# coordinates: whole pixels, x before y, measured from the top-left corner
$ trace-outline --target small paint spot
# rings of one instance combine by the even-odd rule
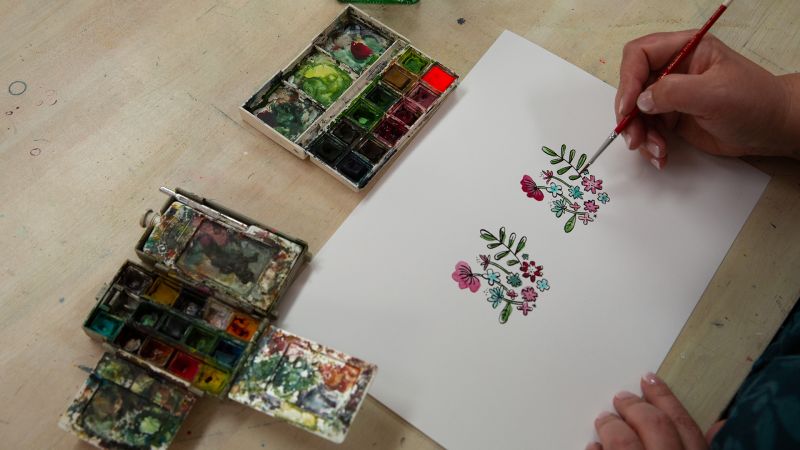
[[[600,57],[599,61],[601,64],[605,64],[608,62],[605,59],[601,58]]]
[[[37,147],[32,149],[29,151],[30,155],[35,157],[40,155],[41,153],[41,149]]]
[[[18,110],[21,108],[18,106],[14,109]]]
[[[59,303],[63,303],[62,304],[65,302],[65,298],[64,297],[60,297],[59,299]]]
[[[457,23],[460,25],[462,25],[467,21],[462,17],[458,19],[457,18]]]
[[[724,327],[724,323],[723,323],[719,321],[715,321],[711,322],[713,326],[714,326],[718,328]]]
[[[680,358],[683,360],[687,359],[686,358],[686,356],[685,352],[681,352],[680,354]]]
[[[13,115],[13,111],[8,111],[7,110],[6,115]]]
[[[87,373],[92,373],[93,371],[93,369],[87,366],[83,365],[77,365],[76,367],[83,371]]]
[[[191,430],[187,430],[187,435],[191,435],[192,433],[192,431]]]
[[[749,356],[747,356],[746,359],[746,361],[751,362],[755,361]]]
[[[776,229],[777,228],[775,224],[771,223],[770,224],[773,229]]]
[[[17,96],[23,94],[27,89],[27,84],[23,81],[17,80],[9,84],[8,88],[8,92],[12,95]]]

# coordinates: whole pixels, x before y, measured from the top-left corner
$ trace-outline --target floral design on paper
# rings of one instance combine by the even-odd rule
[[[543,277],[543,266],[536,263],[528,253],[522,253],[526,245],[527,237],[523,236],[517,241],[517,235],[513,233],[507,234],[505,227],[501,227],[497,236],[484,229],[480,229],[480,237],[487,242],[486,246],[490,251],[486,254],[479,254],[476,259],[477,266],[474,270],[468,262],[462,261],[457,262],[451,276],[460,289],[468,290],[472,293],[477,293],[485,282],[487,288],[482,292],[493,309],[500,309],[499,322],[504,325],[516,309],[525,317],[536,307],[536,303],[542,293],[550,289],[549,281]]]
[[[582,168],[586,162],[587,154],[581,154],[575,162],[576,150],[572,149],[567,153],[567,145],[562,145],[559,153],[545,146],[541,150],[547,155],[552,157],[550,163],[555,166],[562,166],[556,169],[555,173],[551,170],[542,170],[541,177],[544,183],[538,184],[530,175],[524,174],[520,182],[522,191],[529,197],[537,201],[543,201],[546,197],[550,199],[550,211],[558,218],[565,217],[564,231],[569,234],[575,227],[577,222],[587,225],[596,220],[601,205],[606,205],[610,200],[608,193],[603,190],[603,181]]]

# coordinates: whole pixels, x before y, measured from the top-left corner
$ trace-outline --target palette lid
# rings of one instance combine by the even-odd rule
[[[310,258],[307,245],[304,241],[291,237],[229,210],[211,201],[180,189],[171,190],[162,186],[161,191],[170,196],[160,215],[151,216],[149,224],[143,223],[147,229],[137,246],[139,256],[156,267],[191,284],[211,291],[218,297],[230,302],[243,309],[262,315],[268,314],[294,279],[305,261]]]
[[[283,419],[294,425],[337,443],[344,441],[352,421],[360,408],[378,368],[374,365],[300,337],[279,328],[272,327],[265,332],[228,393],[230,399],[273,417]]]
[[[167,449],[196,401],[195,395],[177,385],[161,379],[158,375],[120,356],[105,353],[80,389],[65,413],[60,417],[59,426],[92,445],[101,448]]]

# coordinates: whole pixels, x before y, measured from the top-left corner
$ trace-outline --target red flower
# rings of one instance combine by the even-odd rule
[[[534,261],[524,261],[520,269],[524,278],[528,278],[531,282],[535,281],[536,277],[541,277],[543,274],[543,266],[536,266]]]
[[[553,171],[549,170],[545,170],[547,171],[542,171],[542,176],[545,182],[548,183],[549,183],[554,176]]]
[[[520,182],[522,191],[526,193],[528,198],[533,198],[537,201],[542,201],[544,197],[543,193],[536,184],[532,178],[528,175],[524,175]]]
[[[489,255],[479,255],[479,262],[483,269],[483,270],[487,270],[487,269],[490,264],[490,259]]]

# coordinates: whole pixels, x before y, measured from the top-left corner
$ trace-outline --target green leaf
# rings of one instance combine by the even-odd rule
[[[507,247],[511,249],[516,239],[516,235],[515,233],[511,233],[511,234],[509,237]]]
[[[493,249],[501,245],[499,242],[495,242],[487,245],[487,248],[492,249]]]
[[[548,155],[553,157],[557,156],[556,152],[549,148],[545,146],[543,146],[542,149],[543,152]]]
[[[506,234],[506,232],[505,227],[501,227],[499,231],[498,241],[503,242],[504,242]]]
[[[573,160],[576,153],[576,151],[575,149],[571,149],[569,155],[568,161],[571,163]]]
[[[557,173],[559,175],[564,175],[570,168],[569,166],[565,166],[558,170]]]
[[[560,151],[561,158],[564,159],[566,149],[566,145],[562,144]]]
[[[525,246],[527,239],[526,235],[525,237],[524,235],[520,240],[517,245],[517,247],[514,253],[516,254],[520,252]]]
[[[580,175],[570,175],[569,178],[572,181],[578,180],[580,177]]]
[[[519,260],[510,260],[505,263],[509,266],[511,266],[519,264]]]
[[[582,154],[579,159],[576,167],[580,173],[580,170],[584,163],[586,162],[587,156],[586,154]]]
[[[567,233],[571,232],[574,229],[576,221],[577,214],[575,214],[565,223],[564,230]]]
[[[509,318],[513,310],[513,306],[511,302],[506,302],[506,305],[501,312],[499,318],[499,320],[501,324],[505,324]]]
[[[491,233],[484,229],[480,229],[480,235],[484,240],[491,241],[495,241],[497,240]]]
[[[559,158],[555,158],[549,161],[551,162],[549,163],[553,164],[557,164],[561,162],[563,160]]]
[[[496,260],[500,260],[506,257],[510,252],[509,250],[505,250],[495,255],[494,258]]]

